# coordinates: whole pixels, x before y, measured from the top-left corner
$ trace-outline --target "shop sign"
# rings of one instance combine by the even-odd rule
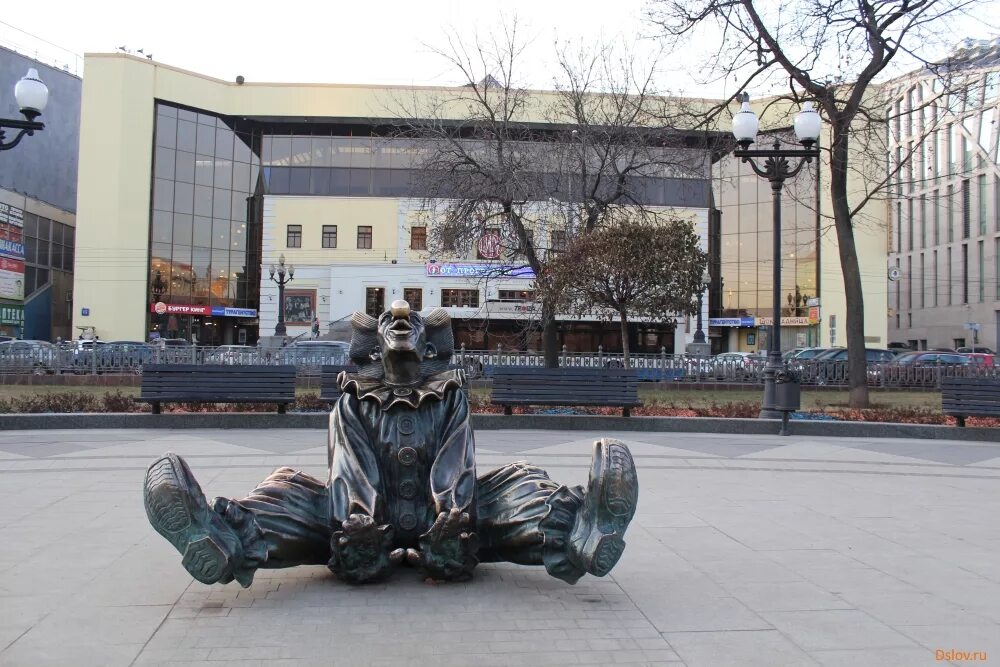
[[[536,302],[488,302],[487,306],[490,313],[505,313],[528,314],[540,313],[541,309],[541,304]]]
[[[816,307],[820,306],[820,297],[811,297],[806,300],[806,306],[811,307]]]
[[[4,304],[0,306],[0,324],[9,325],[22,326],[24,322],[24,309],[22,305]]]
[[[220,306],[213,306],[210,313],[214,316],[245,318],[257,318],[257,310],[248,308],[222,307]]]
[[[742,316],[744,317],[722,318],[709,318],[708,323],[709,327],[753,327],[755,323],[753,317],[749,316]]]
[[[496,259],[500,257],[501,253],[501,239],[499,235],[495,233],[486,233],[477,241],[477,249],[479,256],[485,259]]]
[[[162,302],[150,305],[150,311],[156,314],[203,315],[212,315],[212,307],[200,305],[192,305],[166,304]]]
[[[22,209],[14,207],[4,203],[0,203],[0,224],[9,224],[18,227],[23,227],[23,217],[24,213]]]
[[[462,263],[426,263],[426,275],[433,277],[466,277],[470,278],[491,277],[501,277],[533,279],[535,275],[532,269],[526,266],[501,266],[486,264]]]
[[[9,299],[20,300],[24,299],[24,264],[23,260],[0,257],[0,297]]]
[[[810,324],[809,317],[780,317],[780,326],[809,326]],[[771,317],[756,317],[756,326],[770,326],[773,321]]]

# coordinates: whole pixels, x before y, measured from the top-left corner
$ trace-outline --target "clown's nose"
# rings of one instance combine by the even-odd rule
[[[390,307],[390,311],[394,319],[408,318],[410,314],[410,306],[406,300],[394,300]]]

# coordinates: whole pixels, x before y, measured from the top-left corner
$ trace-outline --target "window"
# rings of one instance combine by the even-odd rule
[[[403,288],[403,298],[409,304],[412,311],[419,311],[423,309],[422,302],[422,288]]]
[[[987,183],[985,174],[980,174],[977,179],[978,218],[979,226],[979,234],[982,235],[986,234],[987,228]]]
[[[933,289],[932,306],[937,307],[939,298],[939,275],[938,250],[933,250],[933,264],[932,268],[933,282]]]
[[[938,196],[939,191],[935,190],[932,194],[931,198],[933,213],[933,245],[940,245],[940,203]]]
[[[500,301],[530,302],[535,300],[535,292],[530,290],[498,290],[498,297]]]
[[[561,230],[551,231],[551,241],[550,246],[552,251],[564,251],[566,248],[566,232]]]
[[[441,296],[442,306],[447,307],[471,307],[475,308],[479,307],[479,291],[474,289],[441,289]]]
[[[945,203],[947,214],[947,238],[948,242],[954,241],[954,220],[953,197],[953,186],[948,184]]]
[[[907,222],[907,250],[914,250],[914,203],[912,197],[907,200],[908,217]]]
[[[926,205],[926,196],[921,194],[920,201],[920,248],[926,248],[926,230],[927,226]]]
[[[925,293],[926,288],[925,279],[926,272],[925,269],[925,260],[924,253],[921,253],[919,257],[920,279],[920,308],[926,308]]]
[[[427,250],[427,228],[424,226],[411,226],[410,245],[410,250]]]
[[[970,180],[962,180],[962,238],[967,239],[970,235],[970,229],[971,207],[970,200],[971,196],[970,189]]]
[[[961,247],[962,263],[962,303],[966,305],[969,301],[969,269],[968,244],[963,244]]]
[[[978,290],[978,302],[982,303],[985,299],[985,284],[986,280],[985,271],[984,241],[979,241],[977,251],[978,278],[977,282]]]
[[[368,287],[366,291],[365,301],[366,305],[366,313],[371,316],[377,318],[381,315],[384,310],[385,292],[385,288],[375,287]]]
[[[302,225],[286,225],[286,248],[301,248],[302,236]]]
[[[907,284],[907,309],[913,309],[913,281],[912,260],[912,256],[907,256],[907,270],[906,274]]]
[[[896,214],[896,253],[902,253],[902,221],[903,217],[902,210],[902,203],[897,201]]]
[[[950,246],[947,250],[947,305],[953,305],[953,294],[954,290],[953,283],[953,272],[952,249]]]
[[[322,230],[322,248],[337,248],[337,225],[323,225]]]
[[[994,261],[995,289],[995,295],[997,300],[1000,300],[1000,237],[995,238]]]
[[[358,226],[357,231],[357,249],[372,249],[373,234],[371,226]]]

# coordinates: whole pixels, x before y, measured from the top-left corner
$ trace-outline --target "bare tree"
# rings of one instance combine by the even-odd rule
[[[716,122],[728,105],[747,89],[783,85],[792,100],[814,99],[830,129],[830,143],[825,147],[829,163],[832,210],[847,301],[846,337],[848,350],[850,406],[866,407],[869,401],[864,347],[864,297],[854,232],[872,192],[858,196],[848,190],[851,170],[864,155],[858,148],[870,147],[872,132],[885,132],[885,99],[878,95],[876,82],[898,58],[921,62],[920,53],[946,33],[949,18],[967,11],[977,0],[896,0],[847,2],[843,0],[793,0],[776,5],[750,0],[652,0],[650,16],[670,38],[682,39],[712,27],[721,31],[719,46],[707,68],[719,77],[738,81],[737,92],[709,112],[707,122]],[[888,182],[884,172],[879,180]]]
[[[559,72],[554,92],[533,91],[522,85],[518,65],[524,47],[514,22],[486,40],[468,45],[455,36],[438,53],[462,79],[463,85],[434,95],[423,93],[400,105],[409,123],[403,132],[420,143],[416,168],[423,205],[434,221],[428,240],[434,251],[464,256],[485,234],[499,234],[502,248],[488,277],[500,277],[526,265],[541,282],[556,232],[563,243],[624,218],[648,218],[650,181],[707,178],[710,166],[704,150],[680,150],[687,138],[672,128],[660,129],[664,103],[654,95],[651,64],[641,71],[635,59],[608,47],[576,50],[564,46],[558,53]],[[556,296],[546,287],[540,315],[546,366],[557,367],[559,350],[556,323]]]
[[[567,250],[548,263],[547,281],[568,305],[569,311],[579,315],[599,313],[618,318],[621,326],[625,367],[630,367],[628,326],[629,318],[644,318],[655,321],[695,311],[697,298],[703,287],[702,278],[708,255],[699,247],[700,241],[690,221],[664,216],[658,220],[639,220],[603,227],[573,241]]]

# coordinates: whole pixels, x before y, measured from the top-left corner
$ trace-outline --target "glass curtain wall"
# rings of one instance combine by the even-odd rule
[[[151,240],[148,291],[150,302],[158,300],[168,304],[256,308],[259,301],[260,241],[260,213],[259,196],[263,193],[259,158],[260,132],[251,125],[225,118],[157,103],[156,119],[151,222]],[[190,338],[192,332],[184,326],[188,323],[153,316],[153,325],[163,336]]]

